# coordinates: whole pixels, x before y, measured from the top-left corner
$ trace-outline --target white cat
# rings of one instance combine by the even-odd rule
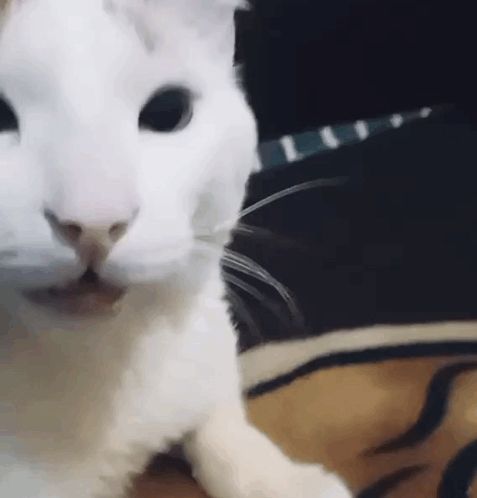
[[[200,484],[215,498],[346,498],[351,495],[339,479],[317,466],[295,464],[247,422],[241,394],[236,355],[236,338],[224,298],[219,261],[234,221],[238,218],[247,180],[256,160],[256,131],[254,119],[236,83],[233,67],[233,15],[239,0],[11,0],[3,6],[0,35],[0,498],[117,498],[126,496],[132,477],[141,472],[152,455],[182,441]]]

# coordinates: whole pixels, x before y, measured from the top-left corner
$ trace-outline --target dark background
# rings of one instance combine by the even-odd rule
[[[269,137],[331,122],[369,116],[417,106],[447,102],[460,103],[465,109],[475,108],[477,47],[475,4],[472,0],[251,0],[251,10],[238,16],[238,60],[245,63],[245,85],[261,126],[262,137]]]
[[[262,138],[269,138],[322,125],[436,104],[451,104],[451,109],[433,118],[386,133],[359,144],[255,175],[251,181],[248,205],[286,187],[317,178],[344,176],[348,181],[343,186],[315,189],[288,197],[249,216],[244,221],[258,228],[253,235],[237,235],[232,248],[256,260],[292,290],[306,322],[302,324],[289,321],[286,307],[274,290],[243,275],[239,276],[261,292],[261,299],[235,288],[256,323],[241,319],[244,314],[237,310],[244,349],[264,340],[280,340],[342,328],[383,323],[405,323],[477,318],[477,134],[475,111],[477,29],[470,1],[411,0],[255,0],[252,10],[238,16],[239,59],[244,65],[244,84],[259,121]]]

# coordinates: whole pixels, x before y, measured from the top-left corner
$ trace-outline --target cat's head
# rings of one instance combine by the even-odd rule
[[[219,265],[220,247],[227,241],[229,224],[238,216],[247,180],[256,158],[256,129],[254,119],[236,83],[233,65],[234,38],[233,15],[241,3],[237,0],[0,0],[1,15],[0,24],[0,295],[8,291],[23,293],[47,304],[51,298],[69,306],[80,295],[74,306],[88,306],[92,297],[113,300],[115,293],[140,285],[161,286],[168,278],[195,286]],[[212,233],[212,243],[198,240]],[[104,295],[94,295],[99,287]],[[67,290],[56,290],[67,283]]]

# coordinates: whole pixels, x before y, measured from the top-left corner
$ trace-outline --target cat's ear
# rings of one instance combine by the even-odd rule
[[[234,19],[236,10],[247,8],[247,0],[174,0],[182,4],[183,14],[188,16],[189,22],[194,25],[200,37],[209,44],[211,50],[229,64],[233,63],[235,47],[235,26]]]
[[[235,26],[234,19],[236,10],[247,8],[247,0],[151,0],[157,2],[158,6],[170,3],[179,15],[182,21],[195,32],[202,42],[207,43],[211,51],[211,56],[220,58],[228,64],[232,65],[235,48]]]
[[[164,20],[171,16],[171,21],[175,17],[183,27],[193,34],[195,40],[205,44],[211,52],[211,56],[232,65],[235,48],[235,12],[240,9],[246,9],[248,5],[247,0],[102,0],[110,12],[122,12],[128,18],[138,20],[140,30],[146,29],[149,37],[154,38],[157,30],[164,30]]]

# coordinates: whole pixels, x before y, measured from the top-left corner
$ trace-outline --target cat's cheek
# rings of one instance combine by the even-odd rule
[[[193,240],[183,241],[167,246],[152,238],[148,247],[137,247],[125,245],[119,250],[113,252],[101,268],[101,276],[109,282],[125,287],[130,287],[138,285],[160,285],[172,278],[176,278],[182,274],[190,270],[189,267],[193,258],[193,250],[194,244]]]

